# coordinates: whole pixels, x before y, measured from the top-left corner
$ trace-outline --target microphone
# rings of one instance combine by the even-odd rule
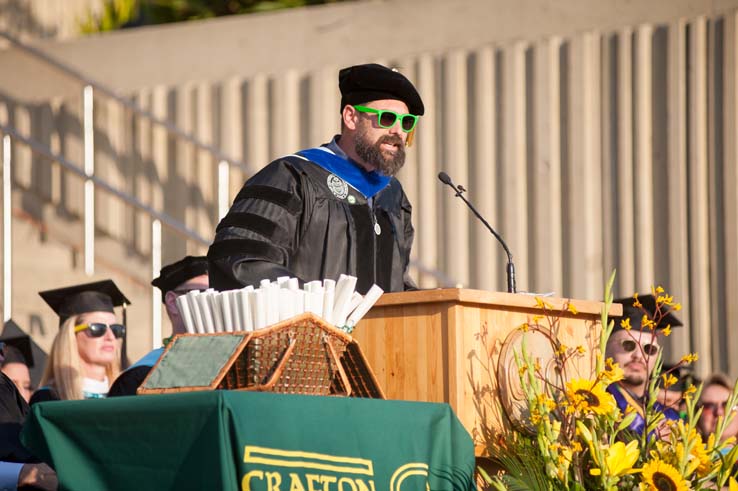
[[[455,196],[461,198],[474,214],[486,227],[498,241],[502,246],[507,256],[508,260],[506,269],[507,277],[507,288],[509,293],[516,293],[515,278],[515,270],[511,253],[505,242],[502,238],[479,213],[476,209],[462,194],[467,191],[462,185],[456,186],[446,172],[440,171],[437,178],[443,183],[451,187],[455,192]]]

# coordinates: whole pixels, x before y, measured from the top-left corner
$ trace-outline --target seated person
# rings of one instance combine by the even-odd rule
[[[110,279],[98,282],[40,292],[41,296],[60,317],[60,329],[54,340],[46,366],[40,382],[41,387],[32,396],[31,403],[53,400],[70,400],[106,397],[111,381],[119,375],[122,339],[125,334],[125,326],[116,320],[114,307],[131,303]]]
[[[675,383],[665,388],[663,377],[659,377],[658,381],[660,389],[657,401],[666,407],[670,407],[679,413],[681,418],[686,420],[686,402],[684,399],[684,392],[691,386],[696,385],[697,382],[692,373],[690,367],[677,365],[668,365],[664,364],[662,368],[662,375],[667,374],[674,376],[677,380]]]
[[[187,256],[181,260],[162,268],[160,275],[150,283],[161,290],[163,302],[172,326],[172,336],[186,332],[185,326],[176,303],[176,298],[193,290],[205,291],[208,287],[208,269],[207,258],[203,256]],[[108,395],[110,397],[128,395],[134,395],[165,349],[161,347],[150,352],[122,373],[114,382]]]
[[[25,401],[29,402],[32,392],[32,386],[28,362],[28,358],[15,346],[6,341],[5,352],[5,358],[0,366],[0,370],[13,381]]]
[[[636,416],[629,426],[630,431],[641,435],[646,428],[645,411],[648,401],[648,388],[661,347],[658,341],[658,332],[668,326],[674,327],[683,325],[671,312],[665,315],[653,329],[643,325],[642,320],[645,312],[651,318],[656,310],[655,298],[651,295],[639,296],[643,309],[634,305],[635,300],[631,297],[614,301],[623,304],[623,317],[614,318],[614,327],[606,346],[606,357],[611,358],[623,371],[623,379],[608,386],[607,391],[613,395],[620,410],[624,413],[628,410],[635,410]],[[667,420],[679,420],[678,412],[656,401],[653,408],[664,413]],[[660,438],[665,438],[668,434],[669,430],[663,423],[657,430]],[[631,329],[625,329],[622,323],[629,323]]]
[[[705,380],[701,394],[697,406],[703,409],[697,424],[699,430],[706,440],[710,434],[715,432],[720,417],[726,418],[731,413],[731,409],[726,407],[730,395],[733,389],[733,385],[730,379],[725,375],[721,373],[714,373]],[[733,416],[731,420],[725,428],[719,440],[724,441],[730,437],[734,437],[738,436],[738,416],[736,413],[736,408],[732,408]]]
[[[27,403],[21,396],[15,384],[4,373],[0,373],[0,489],[14,490],[20,487],[27,489],[53,490],[57,489],[57,476],[50,467],[43,463],[39,463],[22,445],[19,438],[20,432],[29,408]],[[0,343],[0,364],[4,360],[2,343]]]

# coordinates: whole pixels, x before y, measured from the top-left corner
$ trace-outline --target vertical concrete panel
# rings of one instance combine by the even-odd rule
[[[190,228],[196,228],[198,207],[203,206],[204,201],[201,187],[197,185],[196,170],[197,151],[192,144],[179,140],[175,135],[168,135],[168,144],[174,151],[169,156],[168,166],[171,172],[170,188],[164,198],[168,200],[168,208],[177,207],[183,211],[182,220]],[[195,97],[195,85],[192,81],[172,89],[169,98],[169,116],[181,130],[187,133],[193,133],[195,129],[194,113]],[[183,241],[184,249],[181,255],[188,254],[187,244]],[[178,188],[177,192],[173,189],[176,184]]]
[[[218,220],[217,211],[218,175],[217,167],[218,163],[209,152],[201,149],[196,149],[196,164],[193,174],[194,180],[192,184],[193,189],[199,189],[202,194],[202,201],[195,211],[197,217],[191,226],[204,237],[214,237],[215,226]],[[212,145],[215,138],[217,116],[215,112],[213,86],[208,83],[200,83],[195,88],[196,106],[193,114],[194,122],[196,128],[195,135],[201,142]]]
[[[419,122],[412,151],[418,154],[417,160],[422,169],[419,173],[419,186],[423,191],[413,203],[413,224],[415,228],[415,242],[413,248],[412,257],[428,267],[440,268],[439,241],[447,235],[441,233],[443,226],[440,220],[442,213],[440,208],[446,201],[438,199],[440,193],[444,193],[436,176],[443,167],[439,162],[437,148],[439,96],[436,80],[436,63],[434,57],[428,54],[422,54],[418,59],[416,87],[424,101],[425,114]],[[431,276],[417,273],[415,277],[421,287],[428,288],[437,286],[437,282]]]
[[[33,164],[34,155],[28,146],[13,142],[12,154],[13,162],[13,182],[25,188],[32,188]],[[32,134],[33,128],[33,116],[31,107],[24,105],[18,105],[15,108],[12,120],[16,131],[22,135],[28,137]]]
[[[406,148],[406,157],[405,164],[399,172],[397,177],[400,181],[407,196],[411,203],[415,203],[420,193],[420,184],[418,175],[426,169],[419,168],[418,162],[418,155],[413,142],[413,145]],[[414,60],[411,58],[406,58],[399,61],[396,68],[415,85],[417,82],[417,78]]]
[[[82,103],[81,97],[67,100],[61,105],[58,119],[60,127],[60,139],[61,155],[71,162],[78,164],[82,169],[83,155],[82,128]],[[62,172],[63,176],[60,192],[60,203],[64,210],[76,216],[81,216],[83,211],[83,181],[67,172]]]
[[[712,331],[710,310],[709,269],[708,153],[707,114],[707,18],[700,18],[691,23],[689,34],[689,97],[690,105],[688,109],[689,127],[689,136],[688,195],[689,207],[690,287],[689,302],[692,308],[691,317],[692,322],[698,329],[694,342],[694,348],[700,354],[700,366],[710,367],[713,362],[714,347],[712,341]]]
[[[248,82],[246,97],[246,109],[247,143],[246,150],[247,162],[253,174],[269,163],[269,113],[268,80],[264,73],[256,76]]]
[[[654,272],[654,194],[657,190],[654,186],[653,151],[652,141],[653,137],[652,102],[652,46],[653,26],[645,25],[638,28],[635,33],[634,82],[634,166],[633,183],[635,207],[634,211],[635,237],[635,272],[636,290],[641,291],[648,291],[655,281]]]
[[[494,228],[498,226],[496,218],[499,214],[496,193],[498,186],[497,169],[499,164],[496,160],[496,125],[495,110],[496,106],[495,51],[493,46],[487,46],[475,51],[473,58],[473,66],[469,104],[471,127],[469,131],[470,139],[470,191],[474,196],[474,202],[481,215],[489,221]],[[472,226],[475,231],[470,246],[470,253],[474,266],[471,271],[471,287],[489,290],[504,290],[505,261],[499,242],[480,224],[475,222]]]
[[[505,240],[513,256],[517,274],[517,288],[524,291],[529,289],[528,248],[528,209],[527,202],[528,198],[526,108],[526,85],[525,44],[517,43],[504,49],[502,56],[502,78],[503,82],[502,93],[503,126],[501,130],[503,135],[502,150],[503,160],[499,167],[502,200],[499,204],[502,219],[497,230]],[[502,253],[498,256],[506,263],[506,258]]]
[[[129,123],[131,130],[130,139],[130,165],[132,173],[133,192],[136,197],[157,209],[161,209],[161,188],[152,167],[151,156],[151,146],[150,119],[137,117],[133,114],[129,114]],[[151,219],[144,213],[134,212],[134,222],[135,245],[136,249],[142,251],[149,251],[151,247],[150,223]],[[134,102],[144,110],[150,110],[150,90],[141,90],[135,95]]]
[[[601,191],[602,187],[600,137],[600,96],[599,83],[600,65],[599,36],[588,32],[572,40],[570,75],[571,85],[569,99],[570,104],[571,132],[569,136],[570,158],[567,168],[569,200],[565,228],[568,235],[568,265],[570,280],[570,290],[566,295],[578,298],[600,298],[605,279],[602,267],[602,216]]]
[[[722,307],[725,313],[724,318],[728,320],[727,329],[731,331],[734,327],[732,321],[738,318],[738,303],[734,299],[738,298],[738,263],[735,259],[735,247],[738,241],[738,170],[738,13],[732,12],[725,16],[724,45],[724,114],[725,118],[723,127],[725,148],[724,155],[725,164],[722,177],[725,193],[724,224],[725,256],[719,258],[725,279],[724,296],[727,300]],[[730,373],[738,372],[738,340],[733,336],[727,337],[723,340],[727,345],[727,368]]]
[[[33,156],[33,164],[31,170],[32,192],[38,195],[39,201],[44,202],[49,201],[52,195],[52,178],[54,165],[53,161],[37,154]],[[51,103],[46,103],[38,106],[33,112],[33,131],[31,138],[43,145],[50,148],[55,140],[56,133],[53,109]],[[39,203],[32,204],[30,199],[27,196],[23,201],[24,211],[37,219],[41,218]]]
[[[615,201],[618,210],[615,239],[617,243],[618,256],[617,263],[618,269],[617,290],[619,295],[627,296],[636,292],[636,255],[635,246],[637,239],[635,232],[636,218],[634,175],[634,137],[633,100],[634,96],[633,71],[634,67],[633,50],[633,29],[626,28],[618,32],[616,86],[617,84],[617,177],[617,190]]]
[[[51,112],[51,119],[50,124],[54,126],[49,142],[51,151],[61,156],[62,143],[59,131],[58,117],[63,101],[57,98],[51,101],[49,105]],[[60,193],[62,176],[62,172],[59,166],[55,165],[51,165],[49,175],[49,190],[48,201],[58,203],[60,199]]]
[[[467,101],[467,52],[456,51],[446,55],[443,73],[445,85],[443,105],[443,128],[444,156],[442,165],[456,184],[469,188],[468,150],[466,109]],[[462,285],[468,286],[470,265],[480,258],[470,258],[468,246],[470,221],[470,212],[463,203],[450,192],[446,192],[443,201],[446,212],[446,223],[442,233],[447,234],[444,255],[445,270]],[[482,226],[475,222],[474,227]]]
[[[161,205],[164,212],[179,220],[184,222],[184,209],[174,201],[174,197],[187,193],[184,183],[179,178],[174,162],[178,161],[175,148],[171,146],[166,129],[161,126],[152,124],[144,124],[141,129],[145,139],[151,144],[150,151],[153,166],[158,176],[162,199]],[[175,261],[184,254],[185,250],[181,245],[181,237],[165,226],[162,231],[162,241],[164,245],[162,256],[162,265]],[[170,94],[168,88],[161,85],[152,89],[150,96],[150,111],[159,118],[168,118],[170,114]]]
[[[239,78],[230,78],[221,85],[220,107],[218,111],[220,132],[219,136],[223,153],[242,162],[245,158],[244,152],[245,142],[245,116],[242,111],[244,106],[242,86],[244,82]],[[229,171],[229,204],[231,203],[240,189],[246,176],[241,170],[232,166]]]
[[[272,149],[271,159],[290,154],[300,149],[300,123],[301,119],[299,91],[300,75],[296,70],[290,70],[277,76],[274,81],[274,96],[272,100],[272,110],[275,117],[271,119]]]
[[[310,113],[310,125],[308,129],[309,141],[309,146],[317,146],[328,141],[336,134],[340,133],[340,93],[338,89],[338,77],[339,67],[333,65],[319,68],[311,73],[309,109]]]
[[[726,193],[735,194],[736,188],[725,189],[723,185],[725,161],[724,123],[725,119],[725,92],[723,72],[725,66],[724,55],[725,19],[713,18],[708,21],[707,44],[707,105],[708,120],[707,124],[708,140],[708,202],[710,259],[709,277],[710,311],[713,340],[726,340],[733,329],[728,318],[724,317],[724,305],[733,299],[725,296],[725,269],[723,259],[725,252],[725,241],[724,216]],[[728,371],[728,347],[726,342],[718,342],[713,346],[714,370]],[[728,244],[731,256],[735,257],[736,244]]]
[[[529,158],[531,165],[530,182],[532,191],[530,216],[531,224],[530,228],[531,258],[530,268],[531,290],[539,292],[555,291],[557,295],[564,295],[562,281],[563,271],[561,183],[560,118],[560,85],[559,72],[561,39],[555,37],[537,44],[533,53],[533,66],[532,83],[534,88],[532,104],[534,108],[528,113],[533,115],[533,120],[527,123],[532,126],[531,154]]]
[[[683,307],[680,317],[685,323],[683,336],[672,336],[670,340],[672,353],[685,353],[693,351],[690,340],[698,326],[690,324],[691,301],[689,303],[689,246],[688,215],[689,203],[688,199],[687,154],[688,128],[687,119],[687,57],[686,22],[680,21],[670,25],[669,33],[668,66],[669,119],[667,123],[669,130],[669,152],[667,178],[670,192],[667,197],[670,211],[667,220],[669,231],[669,239],[665,245],[669,255],[669,286],[676,299],[682,303]]]

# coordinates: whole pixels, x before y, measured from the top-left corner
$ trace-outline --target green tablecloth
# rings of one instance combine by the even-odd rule
[[[384,491],[473,490],[474,451],[471,438],[446,404],[221,391],[165,395],[129,397],[100,400],[52,402],[35,405],[24,428],[22,439],[29,449],[56,468],[62,489],[85,490],[191,490],[326,491]]]

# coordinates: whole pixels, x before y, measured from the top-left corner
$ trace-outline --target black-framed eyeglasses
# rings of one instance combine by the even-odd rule
[[[655,344],[647,343],[641,345],[640,344],[641,348],[645,354],[649,356],[653,356],[657,354],[661,347]],[[635,340],[630,339],[626,339],[621,341],[621,345],[624,351],[629,353],[634,351],[640,345]]]
[[[120,339],[125,335],[126,329],[123,324],[88,323],[86,324],[82,324],[75,326],[74,330],[75,334],[84,330],[88,330],[90,337],[102,337],[108,328],[109,327],[113,333],[114,337]]]

